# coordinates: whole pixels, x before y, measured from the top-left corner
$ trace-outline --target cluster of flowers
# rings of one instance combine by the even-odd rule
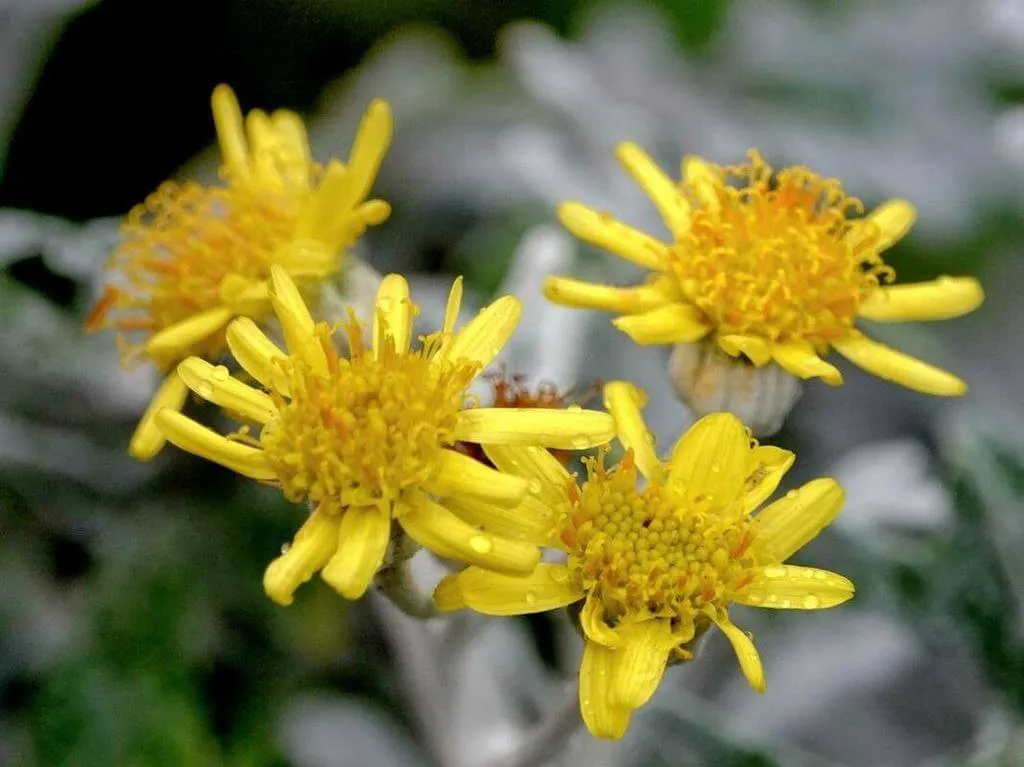
[[[242,114],[231,90],[220,85],[211,100],[223,160],[222,185],[166,184],[129,215],[111,265],[112,281],[86,324],[92,329],[115,328],[127,362],[146,358],[167,375],[131,439],[130,453],[147,461],[167,442],[270,486],[311,509],[292,542],[267,568],[263,587],[282,606],[316,573],[346,599],[360,599],[383,568],[394,567],[410,542],[464,566],[437,583],[433,600],[439,612],[467,609],[500,617],[569,607],[586,641],[579,674],[581,715],[594,736],[620,738],[633,711],[651,698],[668,664],[692,659],[695,640],[714,625],[727,637],[752,688],[763,692],[766,680],[754,643],[729,617],[729,604],[791,609],[822,609],[848,601],[855,589],[841,574],[785,562],[834,519],[844,498],[833,479],[816,479],[764,506],[795,459],[790,451],[757,443],[740,420],[730,413],[707,413],[678,439],[667,459],[658,455],[642,414],[645,395],[626,380],[603,385],[603,411],[583,409],[551,390],[533,395],[516,380],[498,379],[495,406],[483,406],[468,392],[516,330],[522,308],[515,296],[500,297],[458,328],[463,281],[453,281],[441,329],[416,339],[413,328],[418,311],[405,278],[394,273],[381,279],[371,316],[317,322],[323,282],[348,269],[347,247],[391,212],[386,202],[366,199],[391,140],[392,119],[387,103],[373,102],[358,129],[349,162],[313,163],[301,118],[287,111]],[[960,379],[867,338],[853,326],[857,316],[879,321],[942,319],[968,313],[983,300],[978,282],[963,277],[897,287],[880,253],[906,233],[915,218],[910,203],[891,200],[867,216],[839,184],[798,166],[775,173],[755,151],[743,165],[721,167],[693,157],[683,159],[682,181],[672,181],[638,146],[624,142],[617,152],[622,165],[654,202],[673,238],[664,243],[576,202],[564,203],[557,214],[571,233],[653,273],[643,285],[621,288],[550,276],[544,290],[553,303],[617,313],[613,324],[639,344],[715,349],[749,370],[776,364],[795,377],[841,384],[840,372],[823,359],[830,347],[870,372],[926,393],[957,396],[967,389]],[[189,390],[241,422],[239,431],[223,436],[181,413]],[[562,552],[558,563],[540,562],[544,548]],[[238,372],[215,363],[228,351]],[[580,475],[566,468],[584,450]]]

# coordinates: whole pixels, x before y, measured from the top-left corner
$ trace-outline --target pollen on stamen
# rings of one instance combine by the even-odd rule
[[[715,167],[715,204],[705,204],[706,189],[681,185],[692,209],[690,226],[670,250],[669,267],[687,298],[707,314],[721,334],[755,335],[773,340],[803,340],[823,345],[846,334],[853,324],[859,305],[882,283],[892,282],[895,273],[880,257],[882,234],[858,216],[864,211],[860,201],[847,195],[838,180],[824,178],[799,165],[776,172],[752,149],[747,164]],[[856,226],[858,237],[847,237]]]
[[[273,430],[263,430],[260,441],[266,457],[279,476],[284,494],[291,500],[330,501],[330,507],[391,505],[406,488],[423,484],[437,468],[443,449],[453,446],[457,413],[465,406],[467,390],[478,369],[474,363],[448,365],[437,375],[432,375],[430,358],[421,352],[397,353],[392,345],[385,345],[382,354],[369,355],[362,345],[362,327],[353,317],[344,329],[351,342],[352,355],[346,362],[339,358],[334,366],[329,363],[326,376],[312,369],[299,358],[291,357],[281,366],[288,383],[289,397],[273,393],[279,414]]]
[[[704,503],[694,506],[675,487],[653,483],[638,490],[638,473],[630,453],[614,467],[604,466],[605,452],[584,460],[588,479],[569,496],[569,506],[562,516],[560,538],[569,547],[568,562],[592,597],[600,598],[605,620],[611,625],[632,614],[674,616],[680,627],[692,626],[701,613],[709,620],[715,611],[723,608],[764,559],[759,551],[751,521],[737,502],[721,507]]]

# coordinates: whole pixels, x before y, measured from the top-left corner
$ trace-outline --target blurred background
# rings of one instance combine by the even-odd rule
[[[560,616],[493,621],[447,638],[437,665],[438,636],[368,601],[348,605],[315,578],[286,610],[263,597],[261,573],[302,516],[279,495],[170,448],[149,466],[131,461],[124,446],[152,388],[151,372],[120,370],[112,337],[80,332],[121,217],[167,177],[215,178],[210,92],[219,81],[234,86],[244,109],[289,107],[307,116],[317,159],[346,155],[359,115],[374,96],[392,102],[397,134],[375,190],[395,213],[361,242],[361,253],[377,270],[408,272],[427,328],[439,314],[452,275],[465,274],[472,304],[511,290],[527,303],[524,324],[506,359],[510,369],[564,386],[629,375],[648,391],[662,449],[693,419],[670,393],[662,350],[635,348],[600,315],[545,307],[538,286],[549,270],[626,284],[640,273],[567,239],[555,226],[554,204],[572,197],[661,236],[658,217],[613,161],[614,144],[631,138],[673,170],[684,152],[731,164],[755,146],[775,165],[799,162],[839,179],[870,206],[895,195],[916,203],[920,223],[888,257],[904,282],[955,273],[979,277],[989,297],[975,315],[947,323],[871,328],[871,332],[968,379],[972,391],[961,401],[930,399],[843,367],[848,385],[836,391],[811,382],[776,443],[798,451],[791,484],[827,473],[846,485],[849,502],[839,521],[797,558],[852,576],[859,594],[847,607],[819,614],[742,614],[736,621],[755,632],[770,682],[766,697],[749,692],[722,637],[710,637],[698,663],[673,669],[621,744],[596,743],[579,734],[555,763],[570,765],[847,765],[1024,765],[1024,356],[1017,298],[1024,289],[1024,3],[1019,0],[851,0],[667,0],[641,4],[572,0],[512,0],[503,3],[427,0],[0,1],[0,764],[35,766],[183,765],[353,767],[484,765],[541,718],[578,658],[579,642]]]

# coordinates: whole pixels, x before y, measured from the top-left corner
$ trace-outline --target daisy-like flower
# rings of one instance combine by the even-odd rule
[[[225,326],[236,316],[259,320],[270,314],[269,281],[272,264],[284,268],[296,281],[310,286],[329,277],[342,267],[342,253],[370,226],[386,220],[391,209],[383,200],[366,200],[392,136],[392,115],[384,101],[373,101],[360,124],[347,165],[333,158],[324,168],[312,161],[303,122],[295,112],[251,110],[244,120],[232,89],[220,84],[212,94],[212,109],[222,156],[223,184],[207,187],[194,183],[165,183],[141,205],[132,210],[120,232],[122,241],[113,253],[108,267],[114,277],[85,323],[88,330],[116,329],[123,362],[130,365],[143,357],[165,372],[190,354],[212,359],[223,351]],[[165,444],[153,419],[162,408],[181,409],[188,389],[173,370],[160,387],[130,441],[129,452],[143,461],[154,457]]]
[[[833,479],[815,479],[758,512],[795,459],[792,452],[752,443],[744,426],[730,413],[706,415],[678,440],[667,462],[658,458],[641,415],[643,396],[630,383],[610,382],[603,393],[626,456],[614,467],[606,469],[602,457],[587,460],[587,479],[582,485],[545,451],[528,447],[484,446],[497,468],[529,480],[537,489],[520,510],[520,531],[538,543],[555,545],[568,555],[564,564],[540,564],[529,576],[517,577],[470,567],[443,579],[435,591],[434,600],[440,610],[470,609],[493,616],[518,615],[577,605],[585,644],[580,671],[580,708],[587,727],[597,737],[618,738],[625,733],[633,710],[645,704],[655,691],[670,660],[691,660],[691,642],[715,624],[731,642],[749,684],[760,693],[765,689],[764,671],[751,638],[730,621],[729,604],[791,609],[816,609],[839,605],[853,596],[853,585],[845,577],[822,570],[783,563],[829,524],[841,508],[843,492]]]
[[[881,322],[936,320],[958,317],[975,309],[983,301],[983,291],[975,279],[943,277],[918,284],[890,285],[895,275],[880,254],[906,234],[915,220],[915,209],[905,200],[890,200],[863,218],[861,202],[847,195],[838,181],[821,177],[804,167],[790,167],[775,173],[755,150],[744,165],[720,167],[697,157],[683,158],[681,183],[671,180],[638,145],[623,142],[616,153],[623,167],[650,197],[673,237],[668,244],[576,202],[564,202],[557,211],[565,227],[578,237],[654,273],[645,284],[627,289],[551,276],[545,284],[546,297],[557,304],[619,313],[613,324],[640,345],[687,344],[708,340],[733,357],[743,357],[759,368],[773,362],[800,379],[819,377],[832,386],[842,384],[840,372],[823,358],[831,347],[866,371],[924,393],[943,396],[962,395],[967,389],[962,379],[868,338],[854,326],[858,317]]]
[[[513,296],[500,297],[457,332],[454,328],[461,301],[461,278],[453,284],[442,330],[425,338],[421,349],[411,349],[414,306],[404,277],[392,274],[383,279],[376,300],[370,348],[364,348],[361,326],[353,312],[346,327],[349,358],[339,356],[332,341],[332,328],[314,321],[297,288],[284,268],[272,265],[269,300],[286,336],[287,353],[274,345],[250,318],[237,318],[227,327],[226,342],[238,364],[267,390],[250,387],[197,356],[185,360],[176,368],[184,383],[199,396],[260,427],[256,438],[245,429],[225,438],[171,408],[158,411],[156,421],[166,438],[179,447],[256,480],[277,485],[291,501],[306,501],[314,508],[291,544],[265,571],[266,593],[279,604],[289,604],[297,587],[317,572],[346,599],[360,598],[384,561],[395,521],[410,539],[439,555],[507,573],[530,573],[539,560],[539,548],[525,538],[501,536],[530,487],[529,480],[499,472],[453,449],[458,441],[583,449],[607,442],[614,434],[614,421],[608,413],[581,410],[467,408],[471,382],[500,352],[518,323],[521,306]]]

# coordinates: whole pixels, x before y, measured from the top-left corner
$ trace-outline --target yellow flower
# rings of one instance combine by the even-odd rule
[[[667,462],[658,458],[640,412],[644,398],[630,383],[610,382],[603,393],[626,455],[616,467],[605,469],[602,456],[588,462],[588,476],[582,486],[547,452],[533,448],[484,446],[496,467],[534,483],[534,498],[520,510],[521,530],[530,540],[556,545],[568,555],[565,564],[541,564],[528,576],[516,577],[471,567],[443,579],[434,593],[435,604],[442,610],[470,609],[497,616],[538,612],[576,604],[586,642],[580,670],[580,706],[586,726],[597,737],[616,738],[623,736],[633,710],[645,704],[655,691],[669,660],[692,659],[688,644],[714,623],[728,637],[751,686],[761,693],[766,688],[763,668],[751,639],[729,619],[729,603],[770,608],[811,609],[835,606],[851,598],[854,586],[845,578],[825,570],[782,564],[833,520],[843,501],[843,490],[831,479],[816,479],[755,514],[756,509],[770,496],[794,460],[792,452],[752,443],[743,425],[730,413],[706,415],[678,440]],[[647,483],[638,488],[638,472]]]
[[[303,123],[297,113],[251,111],[244,120],[231,88],[221,84],[213,91],[212,106],[223,162],[221,185],[205,187],[195,183],[166,183],[132,212],[121,230],[122,243],[113,252],[109,268],[116,275],[86,322],[87,330],[115,328],[125,364],[146,358],[164,372],[192,353],[211,359],[223,351],[224,329],[232,318],[243,315],[257,320],[270,313],[268,289],[271,265],[280,265],[297,281],[310,284],[326,279],[341,267],[341,254],[370,226],[384,221],[391,211],[386,201],[366,199],[392,136],[392,115],[385,101],[373,101],[361,122],[347,165],[333,158],[324,168],[312,161]],[[153,418],[160,408],[181,409],[187,393],[182,381],[173,373],[166,378],[133,435],[129,451],[143,461],[155,456],[164,444]]]
[[[289,604],[297,587],[317,572],[347,599],[360,598],[383,563],[395,520],[410,539],[439,555],[508,573],[530,573],[540,557],[536,544],[500,535],[528,490],[528,480],[499,472],[453,449],[458,441],[584,449],[610,440],[614,433],[614,420],[606,413],[581,410],[466,408],[470,383],[501,350],[518,323],[522,307],[511,295],[497,299],[457,332],[454,327],[461,300],[461,278],[452,285],[443,330],[425,338],[421,349],[411,349],[414,306],[406,280],[398,275],[385,276],[376,299],[371,348],[364,348],[361,327],[353,313],[345,328],[350,354],[340,358],[332,342],[332,329],[315,323],[288,272],[276,265],[271,268],[270,301],[284,332],[288,353],[275,346],[248,317],[236,319],[227,328],[226,341],[237,362],[268,391],[251,387],[195,356],[177,366],[183,382],[199,396],[260,427],[257,439],[245,430],[225,438],[172,409],[160,410],[155,419],[166,438],[177,446],[254,479],[278,486],[291,501],[308,501],[314,509],[287,550],[268,567],[263,584],[270,598],[281,604]]]
[[[674,239],[669,245],[576,202],[563,202],[558,211],[562,223],[576,236],[654,273],[645,284],[627,289],[550,276],[544,288],[548,299],[558,304],[620,313],[612,323],[640,345],[687,344],[709,339],[732,357],[742,356],[758,367],[774,362],[798,378],[819,377],[832,386],[843,383],[839,370],[822,359],[831,347],[866,371],[924,393],[945,396],[963,395],[967,387],[959,378],[866,337],[854,327],[857,317],[883,322],[948,319],[966,314],[981,304],[984,294],[976,279],[943,277],[918,284],[890,285],[895,275],[880,254],[908,232],[917,214],[906,200],[889,200],[864,218],[860,201],[846,195],[839,181],[823,178],[801,166],[774,172],[753,149],[744,165],[721,167],[692,156],[683,159],[681,183],[673,182],[642,149],[630,142],[618,146],[618,160],[653,201]]]

